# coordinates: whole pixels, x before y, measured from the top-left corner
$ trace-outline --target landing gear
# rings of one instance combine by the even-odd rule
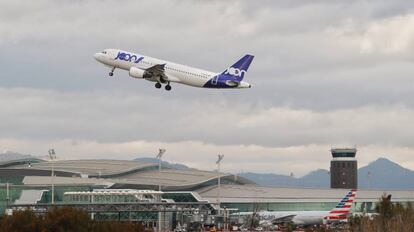
[[[159,81],[164,84],[168,82],[166,80],[161,77],[163,76],[159,76]]]
[[[115,67],[113,67],[109,73],[109,75],[111,78],[114,74]]]
[[[166,86],[165,84],[165,90],[170,91],[171,90],[171,86],[169,82],[168,82]],[[155,83],[155,87],[158,89],[159,89],[163,86],[162,85],[160,82],[156,82],[158,83]]]

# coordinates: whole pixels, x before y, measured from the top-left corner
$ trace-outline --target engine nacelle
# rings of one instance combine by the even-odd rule
[[[144,77],[144,75],[145,71],[141,69],[135,67],[131,67],[129,71],[129,75],[134,78],[140,79]]]

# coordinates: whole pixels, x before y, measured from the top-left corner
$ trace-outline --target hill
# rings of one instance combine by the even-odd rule
[[[162,161],[162,167],[165,167],[175,169],[182,170],[191,169],[187,166],[182,164],[174,163],[170,163],[166,161]],[[159,160],[155,158],[151,158],[145,157],[143,158],[136,158],[133,160],[147,163],[151,163],[158,164]]]
[[[10,151],[5,151],[2,153],[0,153],[0,162],[6,162],[14,160],[26,159],[29,158],[36,158],[30,155],[27,155],[14,152]]]
[[[366,166],[358,169],[358,188],[369,189],[414,189],[414,171],[403,167],[396,163],[384,158],[379,158]],[[241,173],[240,176],[247,178],[262,186],[279,187],[286,187],[290,186],[299,187],[329,188],[330,184],[330,178],[328,170],[320,169],[311,172],[303,177],[297,178],[287,175],[269,174],[251,173],[253,172]]]

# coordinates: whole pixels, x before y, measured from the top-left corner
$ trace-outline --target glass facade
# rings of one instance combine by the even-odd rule
[[[0,176],[0,183],[5,183],[14,184],[18,185],[16,184],[23,184],[23,182],[22,182],[24,178],[24,176],[10,176],[4,177],[6,176]]]
[[[332,154],[333,158],[352,158],[356,156],[356,153],[345,153],[347,152],[341,153],[343,152],[339,153],[340,152],[336,153],[333,152]]]
[[[9,185],[9,203],[12,203],[19,199],[23,190],[50,190],[45,192],[44,192],[41,199],[38,203],[51,203],[51,186],[38,187],[36,186],[13,185]],[[63,196],[64,192],[73,191],[90,191],[94,188],[100,188],[96,186],[55,186],[55,202],[63,202]],[[8,205],[7,198],[7,193],[6,184],[2,184],[0,188],[0,215],[4,213],[7,203]]]
[[[162,198],[167,199],[171,199],[175,201],[176,202],[197,202],[196,198],[190,193],[188,192],[179,193],[175,192],[169,193],[167,192],[162,195]]]
[[[138,191],[112,191],[109,189],[105,191],[91,191],[83,192],[85,191],[79,192],[80,191],[74,192],[67,192],[64,196],[64,202],[77,203],[87,203],[91,202],[98,203],[124,203],[147,202],[160,202],[159,194],[146,193],[142,193]]]

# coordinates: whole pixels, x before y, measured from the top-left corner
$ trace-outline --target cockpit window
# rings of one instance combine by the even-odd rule
[[[107,54],[107,52],[106,51],[102,51],[103,54]]]

